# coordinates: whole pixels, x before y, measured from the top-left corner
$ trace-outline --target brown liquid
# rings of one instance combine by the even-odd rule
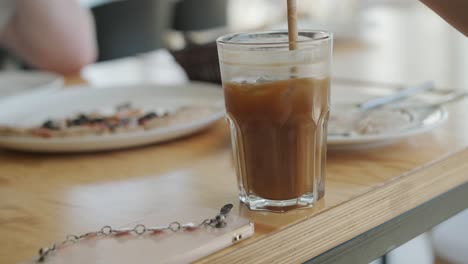
[[[328,119],[329,107],[329,79],[321,79],[303,78],[255,84],[226,83],[224,86],[226,107],[233,133],[233,147],[236,160],[239,179],[247,195],[253,194],[263,198],[274,200],[282,200],[293,199],[314,191],[314,179],[323,179],[320,175],[324,175],[326,140],[326,123]],[[318,181],[315,185],[320,197],[323,190],[323,183]]]

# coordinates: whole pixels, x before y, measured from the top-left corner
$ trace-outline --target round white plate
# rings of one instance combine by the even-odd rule
[[[364,135],[354,134],[348,136],[344,135],[328,135],[328,147],[331,149],[352,149],[376,147],[397,142],[408,137],[423,133],[429,132],[444,122],[448,115],[447,111],[442,107],[438,107],[427,111],[419,112],[414,115],[414,119],[411,124],[407,128],[389,133],[369,134]],[[332,111],[340,106],[361,103],[370,99],[387,95],[394,93],[395,89],[380,87],[357,87],[353,85],[338,84],[334,83],[331,90]],[[424,93],[426,94],[416,96],[408,100],[413,105],[419,105],[437,101],[438,95],[433,93]]]
[[[211,84],[194,82],[189,84],[174,86],[169,86],[145,84],[128,86],[112,87],[105,89],[87,87],[62,90],[52,93],[41,93],[12,97],[0,103],[0,125],[19,126],[19,127],[36,126],[51,118],[62,118],[69,117],[81,112],[89,112],[104,107],[113,107],[121,103],[130,102],[137,107],[148,108],[170,108],[185,105],[192,104],[213,106],[215,110],[212,115],[191,121],[185,124],[134,132],[120,133],[105,135],[94,135],[60,138],[42,138],[22,136],[15,137],[9,136],[0,136],[0,146],[12,149],[37,152],[76,152],[108,150],[145,145],[169,140],[188,135],[206,128],[224,116],[223,92],[220,86]]]
[[[47,72],[35,71],[7,71],[3,72],[0,72],[0,99],[11,96],[15,95],[24,94],[28,92],[49,91],[49,90],[61,88],[63,86],[64,80],[62,76],[55,74]]]

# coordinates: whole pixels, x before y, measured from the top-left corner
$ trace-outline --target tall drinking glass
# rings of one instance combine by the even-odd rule
[[[296,50],[289,50],[288,32],[276,32],[234,34],[220,37],[217,41],[221,73],[224,91],[227,116],[230,126],[240,200],[253,210],[283,211],[294,208],[311,206],[324,195],[327,127],[329,112],[330,82],[330,74],[332,51],[332,34],[322,31],[303,31],[299,33]]]

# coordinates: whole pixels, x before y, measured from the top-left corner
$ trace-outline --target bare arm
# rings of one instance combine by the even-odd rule
[[[466,36],[468,36],[468,0],[421,0],[423,3],[432,9],[444,19],[454,27],[461,32]]]
[[[0,41],[3,45],[12,50],[26,61],[35,66],[46,70],[58,72],[64,74],[69,74],[78,72],[82,67],[94,61],[96,57],[96,46],[94,24],[92,17],[89,11],[80,6],[78,0],[16,0],[14,13],[10,21],[4,30],[0,35]]]

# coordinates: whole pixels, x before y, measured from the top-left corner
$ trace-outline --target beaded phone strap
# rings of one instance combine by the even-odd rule
[[[39,257],[36,262],[43,262],[48,255],[59,250],[67,245],[74,244],[82,240],[97,237],[105,237],[114,236],[116,237],[133,234],[131,235],[141,236],[147,234],[157,235],[166,232],[193,231],[203,227],[222,228],[227,224],[225,219],[233,207],[233,204],[226,204],[221,208],[219,213],[213,218],[208,218],[197,224],[190,222],[183,224],[176,221],[172,222],[166,226],[161,226],[149,227],[142,224],[138,224],[132,228],[121,228],[115,229],[110,226],[104,226],[99,231],[89,232],[80,235],[68,234],[63,242],[53,243],[50,247],[39,248]]]

